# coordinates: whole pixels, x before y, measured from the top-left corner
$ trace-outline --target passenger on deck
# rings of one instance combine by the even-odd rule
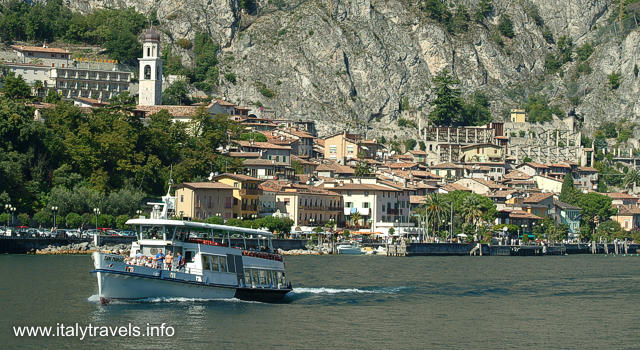
[[[176,270],[179,271],[184,270],[185,264],[185,260],[183,256],[182,256],[180,252],[178,252],[176,258],[175,256],[176,264]]]
[[[163,267],[165,256],[162,251],[162,249],[159,249],[154,259],[156,264],[155,263],[155,268],[159,268],[162,269]]]
[[[168,251],[166,255],[165,260],[166,269],[168,270],[172,270],[173,260],[173,256],[171,252],[172,251]]]

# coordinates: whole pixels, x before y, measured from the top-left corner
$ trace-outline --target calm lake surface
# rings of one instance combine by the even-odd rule
[[[231,300],[148,300],[144,302],[122,302],[103,306],[96,301],[97,286],[89,256],[46,256],[0,255],[0,349],[80,349],[90,347],[120,349],[251,349],[255,348],[308,349],[515,349],[640,349],[640,257],[636,256],[480,257],[427,257],[319,256],[285,257],[288,274],[295,288],[283,304],[269,304]],[[105,326],[141,326],[165,323],[175,328],[174,337],[98,337],[81,340],[74,338],[18,338],[13,335],[12,326],[55,326],[56,323]]]

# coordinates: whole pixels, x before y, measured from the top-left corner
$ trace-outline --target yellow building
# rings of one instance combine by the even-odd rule
[[[345,132],[330,136],[324,139],[324,158],[335,161],[344,165],[347,160],[358,157],[359,149],[357,136],[349,134],[345,130]]]
[[[336,224],[341,225],[344,221],[343,212],[343,198],[340,194],[330,191],[308,187],[299,187],[295,188],[284,188],[276,194],[276,207],[281,213],[286,215],[294,221],[294,227],[303,226],[324,226],[327,222],[332,221]]]
[[[461,156],[460,161],[465,163],[476,162],[486,163],[487,162],[503,162],[504,152],[503,147],[501,146],[489,143],[485,143],[483,144],[475,144],[461,147]]]
[[[217,182],[197,182],[193,183],[183,183],[177,186],[175,193],[176,201],[176,215],[183,219],[191,220],[196,219],[203,220],[209,217],[215,216],[219,216],[225,219],[231,218],[233,213],[233,194],[234,188],[228,185]]]
[[[232,187],[233,191],[233,217],[249,219],[258,214],[258,210],[259,198],[263,191],[258,188],[258,186],[262,180],[246,175],[225,173],[212,178],[217,182],[225,184]]]
[[[526,114],[524,109],[511,109],[510,114],[510,118],[511,122],[518,123],[525,123],[526,121]]]

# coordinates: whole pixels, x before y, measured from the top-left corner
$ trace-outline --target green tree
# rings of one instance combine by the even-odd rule
[[[480,0],[478,4],[478,8],[474,16],[477,22],[481,22],[486,18],[490,17],[493,13],[494,10],[492,0]]]
[[[353,174],[357,177],[362,177],[369,176],[371,175],[373,171],[371,167],[367,162],[363,160],[359,160],[356,164],[355,169],[355,173]]]
[[[407,139],[403,141],[406,151],[408,151],[413,150],[417,144],[417,141],[414,139]]]
[[[634,185],[640,185],[640,172],[636,169],[631,169],[626,173],[624,177],[623,182],[625,188],[628,188]]]
[[[129,228],[127,224],[126,226],[126,222],[131,218],[130,215],[124,214],[120,215],[119,215],[115,218],[115,222],[116,228],[121,230]]]
[[[457,8],[455,14],[453,18],[453,26],[456,32],[462,33],[468,31],[470,21],[471,17],[467,9],[464,5],[460,4]]]
[[[620,85],[622,81],[622,77],[621,73],[617,72],[612,72],[612,73],[608,75],[608,80],[611,90],[616,90]]]
[[[574,181],[573,177],[571,173],[567,173],[564,178],[559,199],[561,201],[572,205],[576,205],[578,201],[580,194],[574,185]]]
[[[65,221],[66,227],[71,228],[79,228],[82,224],[82,218],[79,214],[75,213],[71,212],[73,213],[68,213],[65,218]]]
[[[617,210],[611,207],[612,200],[610,197],[593,192],[585,194],[579,196],[578,205],[581,209],[582,218],[581,222],[581,226],[590,226],[592,230],[595,226],[597,221],[602,222],[608,219],[615,214]]]
[[[350,215],[350,218],[353,226],[358,226],[362,218],[361,214],[357,211]]]
[[[461,84],[459,80],[453,77],[447,69],[444,69],[434,78],[436,98],[430,103],[434,108],[430,114],[429,117],[432,122],[437,125],[460,125],[463,108],[463,103],[458,85]]]
[[[30,216],[26,213],[21,213],[17,215],[18,222],[22,225],[28,226],[29,224],[30,226]]]
[[[509,16],[506,14],[502,14],[500,17],[498,25],[498,29],[502,35],[509,38],[513,38],[514,36],[513,23]]]
[[[6,75],[2,81],[3,85],[0,91],[5,94],[5,96],[11,99],[25,99],[31,97],[31,89],[25,82],[21,76],[15,76],[14,72],[9,72],[7,76]]]
[[[576,49],[576,52],[580,61],[585,61],[590,57],[594,50],[592,44],[590,43],[586,43]]]
[[[162,92],[162,101],[163,105],[190,105],[192,102],[189,96],[188,86],[185,82],[181,80],[177,80]]]
[[[61,97],[59,93],[55,90],[53,89],[48,90],[48,91],[44,101],[47,103],[50,103],[55,104],[61,101]]]
[[[243,133],[239,135],[239,140],[250,141],[252,140],[256,142],[266,142],[268,141],[267,137],[263,134],[258,132],[252,132],[248,133]]]
[[[211,216],[205,219],[205,223],[212,224],[220,225],[224,224],[224,220],[222,217],[218,216]]]

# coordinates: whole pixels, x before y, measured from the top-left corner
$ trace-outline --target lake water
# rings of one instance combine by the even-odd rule
[[[294,285],[294,290],[281,305],[231,300],[151,300],[100,305],[96,299],[97,286],[89,256],[45,256],[1,255],[0,263],[0,349],[32,349],[51,348],[79,349],[91,346],[133,349],[292,349],[486,349],[507,348],[549,349],[635,349],[640,348],[640,257],[634,256],[484,257],[428,257],[320,256],[286,257],[288,275]],[[20,338],[13,335],[13,326],[56,326],[57,323],[103,326],[139,326],[167,324],[176,332],[172,337],[93,337],[85,339],[53,337]]]

